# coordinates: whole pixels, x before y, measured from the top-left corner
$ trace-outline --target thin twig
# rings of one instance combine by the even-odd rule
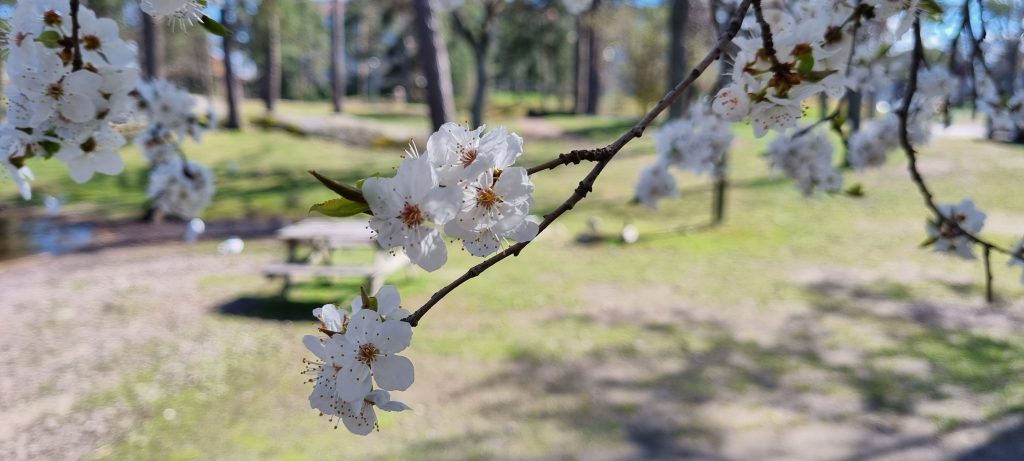
[[[991,250],[1008,255],[1013,255],[1009,250],[973,234],[961,228],[958,223],[943,214],[935,203],[934,196],[917,166],[917,153],[909,139],[909,131],[908,127],[913,96],[917,92],[918,82],[918,72],[925,58],[923,49],[921,33],[920,18],[916,17],[913,26],[914,44],[911,56],[910,71],[902,106],[898,114],[900,121],[900,143],[908,161],[908,171],[924,200],[926,205],[935,216],[939,227],[948,226],[958,235],[962,235],[975,243],[983,246],[986,256]]]
[[[983,251],[983,255],[985,272],[985,279],[986,299],[988,303],[994,303],[993,279],[990,256],[991,251],[991,247],[985,246]]]
[[[80,0],[70,0],[70,15],[72,23],[72,36],[73,50],[72,67],[73,71],[77,71],[83,68],[83,60],[79,36],[80,29],[79,18]]]
[[[619,151],[633,139],[641,137],[647,127],[668,107],[685,92],[710,65],[721,56],[723,50],[739,31],[743,17],[750,6],[752,0],[743,0],[732,19],[728,28],[716,45],[692,71],[684,80],[680,82],[660,100],[658,104],[652,109],[628,131],[606,147],[599,150],[601,158],[568,198],[555,210],[545,215],[539,227],[538,234],[546,229],[553,222],[580,202],[592,191],[594,184],[604,169]],[[465,273],[432,295],[428,301],[404,320],[413,326],[417,326],[422,317],[434,306],[455,289],[467,281],[479,275],[494,265],[510,256],[517,256],[531,241],[515,244],[474,266]],[[550,169],[566,163],[560,161],[545,169]]]
[[[803,136],[821,124],[836,119],[840,114],[841,103],[845,98],[845,94],[844,97],[839,100],[835,109],[826,116],[819,119],[807,126],[800,129],[793,134],[792,138],[795,139]]]
[[[778,60],[771,28],[764,16],[761,3],[761,0],[752,1],[755,14],[755,18],[761,29],[761,40],[765,54],[771,63],[773,72],[777,70],[780,65],[780,61]]]
[[[567,153],[559,154],[556,158],[551,160],[527,169],[528,174],[532,175],[539,172],[547,170],[552,170],[561,166],[571,164],[578,164],[585,161],[591,162],[595,162],[603,160],[608,156],[607,150],[603,148],[595,149],[574,150]]]

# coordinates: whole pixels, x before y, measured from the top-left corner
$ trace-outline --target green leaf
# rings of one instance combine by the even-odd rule
[[[944,13],[943,7],[935,0],[921,0],[918,7],[925,13],[933,20],[941,20]]]
[[[44,140],[39,142],[39,145],[44,149],[45,153],[44,158],[49,159],[58,152],[61,148],[61,144],[53,141]]]
[[[930,237],[923,242],[918,246],[921,248],[925,248],[932,245],[936,242],[937,242],[938,238],[937,236],[932,236],[934,237]]]
[[[815,62],[812,52],[808,51],[808,52],[803,53],[797,57],[797,69],[798,73],[802,76],[811,72],[813,69]]]
[[[58,44],[62,37],[60,33],[54,30],[48,30],[39,34],[37,41],[41,43],[48,48],[56,48]]]
[[[209,32],[216,35],[223,37],[227,37],[232,35],[232,31],[227,28],[215,20],[209,17],[204,15],[200,22],[201,25]]]
[[[844,192],[847,196],[860,198],[865,195],[864,189],[862,184],[857,183],[848,187]]]
[[[358,184],[358,188],[335,181],[322,175],[314,170],[308,171],[312,175],[326,187],[342,197],[354,202],[361,203],[366,203],[366,200],[361,192],[362,184]]]
[[[313,205],[310,209],[310,212],[318,212],[324,215],[332,217],[348,217],[364,213],[371,214],[368,204],[356,202],[342,198],[333,199]]]

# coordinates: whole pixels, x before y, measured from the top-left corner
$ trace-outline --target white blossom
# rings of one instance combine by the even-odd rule
[[[373,213],[369,223],[371,229],[376,232],[378,244],[384,249],[401,247],[413,263],[428,271],[439,269],[447,261],[447,251],[443,240],[434,225],[443,225],[455,217],[462,190],[456,187],[439,187],[437,175],[425,157],[408,157],[403,160],[394,178],[370,178],[365,181],[362,191]]]
[[[896,115],[890,114],[883,118],[866,121],[859,130],[851,135],[848,144],[848,158],[851,166],[856,169],[862,169],[881,166],[885,163],[889,152],[899,147],[899,136],[900,120]],[[923,141],[912,137],[911,141],[915,144]]]
[[[193,161],[186,162],[179,157],[174,157],[164,163],[157,164],[150,172],[149,183],[147,189],[147,197],[155,208],[167,214],[186,219],[198,217],[210,205],[216,189],[214,182],[214,174],[209,167]]]
[[[116,23],[110,19],[97,17],[93,11],[81,5],[78,10],[81,67],[75,70],[72,47],[65,37],[71,37],[70,4],[65,0],[20,0],[14,8],[7,71],[11,83],[6,87],[8,124],[26,134],[15,143],[8,141],[7,146],[16,144],[21,147],[15,152],[7,152],[8,159],[18,158],[19,165],[36,156],[48,158],[53,155],[69,164],[72,180],[84,183],[96,173],[117,174],[124,169],[117,150],[127,141],[110,124],[125,122],[130,111],[129,95],[138,76],[134,52],[119,36]],[[27,177],[24,171],[19,177]]]
[[[986,214],[977,209],[971,199],[964,199],[960,204],[942,204],[937,206],[944,219],[940,220],[929,220],[926,227],[928,236],[935,240],[933,245],[934,251],[952,254],[961,258],[971,260],[976,259],[973,250],[974,242],[964,232],[975,235],[981,231],[986,219]]]
[[[455,218],[446,224],[445,231],[448,235],[461,239],[464,247],[471,255],[484,257],[498,250],[505,239],[520,242],[532,240],[538,232],[538,225],[526,219],[533,204],[532,194],[534,187],[526,170],[520,167],[513,167],[501,171],[487,170],[462,184],[462,200],[460,209]]]
[[[104,125],[101,129],[80,144],[65,142],[55,157],[67,163],[69,167],[70,176],[76,183],[84,183],[88,181],[97,173],[112,175],[120,174],[124,169],[124,162],[117,150],[125,143],[124,137],[108,125]]]
[[[657,201],[663,198],[677,197],[679,193],[675,179],[664,164],[656,163],[647,167],[642,171],[637,183],[635,190],[635,199],[640,203],[652,209],[657,208]]]
[[[788,177],[795,180],[803,193],[808,196],[817,190],[829,192],[839,191],[842,186],[842,177],[835,167],[833,158],[834,148],[827,136],[816,127],[808,132],[795,131],[789,134],[780,134],[769,143],[767,157],[772,168],[780,170]]]
[[[373,406],[385,411],[402,411],[410,409],[405,404],[392,400],[389,391],[407,389],[414,381],[413,364],[406,358],[397,354],[409,346],[412,333],[412,326],[400,320],[409,314],[400,307],[400,295],[392,285],[381,287],[375,297],[369,298],[370,304],[366,306],[361,297],[353,300],[351,313],[341,310],[330,304],[314,310],[314,314],[321,322],[321,329],[328,337],[304,336],[303,343],[319,360],[308,362],[306,373],[315,374],[313,390],[309,397],[310,406],[329,416],[338,417],[351,432],[361,435],[369,434],[376,426],[377,422]]]
[[[690,171],[696,174],[714,171],[724,158],[734,137],[729,123],[724,119],[708,111],[704,105],[697,104],[691,109],[686,118],[671,120],[662,125],[655,133],[655,145],[660,161],[667,165]]]
[[[503,169],[513,165],[523,151],[523,139],[516,134],[510,133],[503,125],[484,133],[485,127],[481,126],[473,131],[454,123],[446,123],[430,136],[427,143],[426,156],[436,173],[439,186],[452,186],[469,179],[474,179],[482,172],[495,169]]]

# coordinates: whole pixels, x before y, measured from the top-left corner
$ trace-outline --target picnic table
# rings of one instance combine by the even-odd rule
[[[365,220],[344,220],[320,218],[309,218],[284,227],[277,231],[276,238],[286,243],[287,255],[285,262],[268,264],[263,269],[264,275],[271,279],[282,278],[284,282],[281,295],[285,297],[295,277],[365,277],[371,293],[376,292],[388,275],[408,265],[409,259],[403,254],[394,254],[380,249]],[[376,249],[372,263],[361,265],[341,265],[333,263],[334,253],[340,249],[372,248]],[[308,248],[308,252],[301,251]]]

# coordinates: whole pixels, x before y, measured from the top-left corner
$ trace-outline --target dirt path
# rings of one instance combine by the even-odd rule
[[[480,363],[440,355],[420,376],[413,400],[437,411],[419,411],[407,424],[446,426],[460,435],[453,443],[516,443],[508,428],[515,421],[582,435],[592,431],[615,438],[608,448],[565,446],[565,454],[535,459],[658,460],[996,460],[1019,461],[1024,450],[1024,421],[1010,408],[1000,408],[1003,391],[1018,382],[1021,361],[1009,338],[1024,327],[1024,307],[1021,303],[980,310],[973,294],[938,302],[900,295],[903,285],[943,275],[897,264],[870,274],[830,268],[786,268],[794,286],[808,287],[809,300],[798,305],[753,302],[724,311],[718,306],[696,306],[676,294],[670,285],[654,283],[643,294],[604,284],[585,287],[585,314],[572,314],[556,309],[521,315],[507,328],[530,328],[540,324],[580,325],[588,329],[638,329],[630,348],[617,352],[575,343],[567,331],[550,338],[583,353],[568,360],[530,358]],[[105,392],[149,400],[212,380],[195,371],[197,363],[215,363],[245,357],[225,349],[225,338],[247,338],[247,324],[228,321],[216,309],[267,283],[252,277],[256,268],[273,257],[250,253],[235,258],[215,255],[209,245],[191,248],[169,244],[51,257],[33,257],[0,268],[0,460],[80,459],[96,455],[95,448],[130,433],[142,421],[175,415],[124,398],[87,406],[86,400]],[[466,380],[465,389],[452,390],[451,375],[477,368],[479,377]],[[993,355],[978,361],[963,362],[977,351]],[[122,389],[125,383],[147,382],[143,388]],[[154,375],[145,381],[131,380],[139,372]],[[290,415],[305,410],[297,406],[285,409]],[[630,316],[617,315],[628,305]]]
[[[0,460],[56,458],[77,460],[90,454],[98,441],[113,437],[136,421],[128,407],[113,406],[86,412],[76,412],[76,405],[83,397],[117,388],[133,371],[148,370],[167,375],[166,382],[187,380],[188,363],[216,357],[217,352],[209,338],[215,333],[207,320],[210,306],[234,298],[234,292],[212,293],[199,285],[204,277],[250,275],[260,256],[224,257],[177,243],[153,247],[132,247],[54,257],[42,255],[0,266],[0,387]],[[157,354],[171,359],[162,364],[147,363],[154,355],[138,353],[142,348],[164,348]]]

